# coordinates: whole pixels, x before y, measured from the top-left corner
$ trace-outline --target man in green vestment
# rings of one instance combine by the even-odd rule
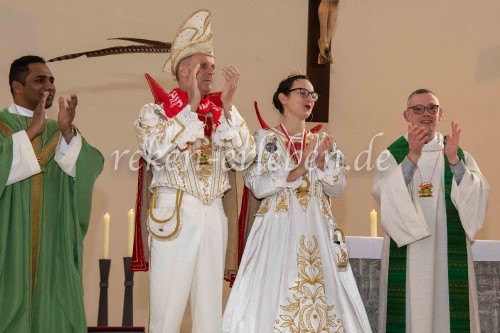
[[[472,155],[462,150],[459,145],[461,131],[456,122],[451,121],[451,133],[445,137],[435,129],[443,116],[443,111],[435,94],[428,89],[418,89],[409,96],[403,115],[408,125],[406,135],[399,138],[379,157],[373,192],[381,206],[382,224],[386,233],[382,258],[379,311],[379,333],[391,332],[410,333],[415,332],[430,333],[467,332],[480,333],[475,275],[471,247],[471,242],[483,225],[487,208],[489,187]]]
[[[9,81],[14,103],[0,112],[0,332],[87,332],[83,298],[82,275],[83,251],[83,240],[89,225],[93,186],[103,167],[104,158],[99,151],[87,143],[73,125],[78,98],[74,94],[66,100],[59,98],[58,121],[46,119],[45,110],[51,107],[55,94],[54,78],[42,57],[26,56],[13,61],[10,69]]]

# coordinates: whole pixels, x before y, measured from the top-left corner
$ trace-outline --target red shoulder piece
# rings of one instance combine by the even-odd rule
[[[263,129],[269,129],[269,127],[262,117],[258,108],[257,101],[254,101],[254,106],[256,114],[260,124]]]
[[[269,129],[269,127],[262,117],[258,108],[258,106],[257,101],[254,101],[254,106],[256,114],[260,124],[263,129]],[[309,131],[313,133],[317,133],[322,130],[323,125],[324,124],[318,124]]]
[[[310,130],[310,132],[315,133],[317,133],[322,129],[323,125],[324,124],[319,124],[317,125]]]
[[[156,81],[147,73],[145,73],[146,80],[147,80],[149,85],[156,104],[162,103],[169,100],[168,93],[159,85],[157,81]]]

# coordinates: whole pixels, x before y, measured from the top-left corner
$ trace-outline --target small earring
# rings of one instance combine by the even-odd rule
[[[312,112],[310,116],[311,119],[308,121],[311,122],[313,121],[313,117],[314,115]]]

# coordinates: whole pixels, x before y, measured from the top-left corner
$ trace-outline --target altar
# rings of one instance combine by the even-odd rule
[[[478,240],[473,243],[472,249],[476,273],[481,329],[483,333],[500,332],[500,241],[496,241]],[[377,333],[378,319],[378,304],[380,269],[383,241],[383,237],[370,237],[349,236],[345,237],[349,246],[350,259],[350,263],[374,333]]]

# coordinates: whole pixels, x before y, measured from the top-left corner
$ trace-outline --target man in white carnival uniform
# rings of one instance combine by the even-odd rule
[[[182,25],[172,43],[171,57],[165,66],[177,79],[179,87],[171,91],[163,105],[148,103],[141,110],[135,126],[143,157],[152,168],[153,178],[150,186],[153,196],[148,216],[148,226],[150,246],[150,331],[154,333],[161,332],[179,332],[188,298],[191,298],[192,332],[219,333],[221,329],[223,278],[228,226],[221,199],[230,187],[227,172],[229,166],[234,169],[243,170],[252,162],[255,156],[255,145],[244,120],[232,103],[240,74],[236,68],[229,66],[222,69],[225,82],[221,94],[211,94],[214,72],[213,36],[211,30],[208,10],[198,10]]]

